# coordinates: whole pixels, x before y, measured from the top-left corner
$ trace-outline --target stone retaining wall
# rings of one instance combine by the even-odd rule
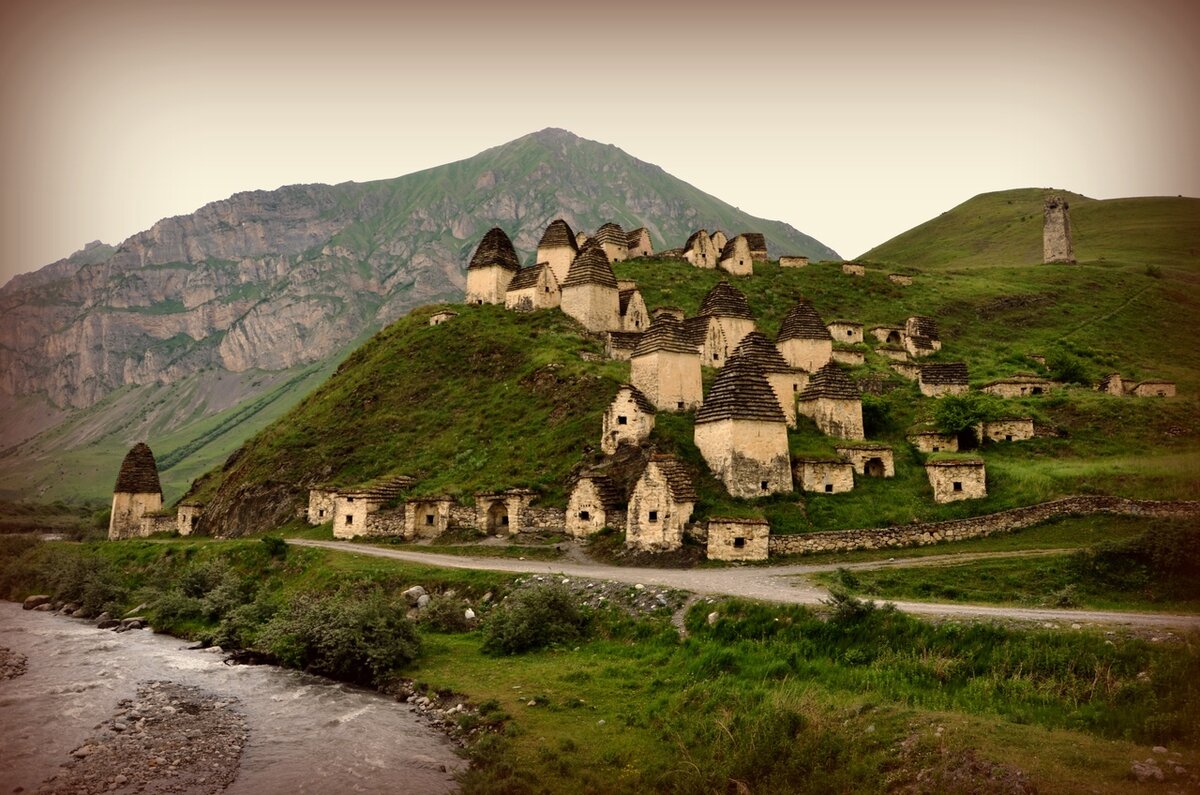
[[[525,533],[556,532],[565,532],[565,509],[551,508],[527,507],[522,511],[520,532]]]
[[[1137,500],[1107,496],[1074,496],[1035,505],[972,518],[880,528],[820,532],[796,535],[770,535],[769,552],[771,556],[798,555],[822,552],[919,546],[948,541],[958,541],[1012,531],[1036,525],[1053,518],[1074,515],[1109,514],[1162,518],[1200,517],[1200,501],[1163,501]]]

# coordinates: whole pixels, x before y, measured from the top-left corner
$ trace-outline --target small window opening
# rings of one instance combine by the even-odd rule
[[[953,481],[953,491],[957,492],[961,492],[963,490],[961,481]]]
[[[1013,438],[1011,434],[1006,434],[1005,436],[1005,440],[1006,442],[1010,442],[1014,439]]]
[[[934,452],[940,452],[940,447],[936,445],[932,448],[933,453]]]
[[[1031,391],[1032,395],[1040,395],[1043,393],[1043,389],[1040,387],[1033,387]]]
[[[618,416],[618,425],[628,425],[628,418],[625,416]]]
[[[769,482],[764,480],[760,482],[760,489],[764,491],[768,490],[769,486]]]
[[[323,518],[325,514],[325,510],[323,509],[319,509],[318,514],[318,518]]]
[[[677,408],[680,410],[684,410],[686,404],[682,401],[678,401],[677,404]]]
[[[509,525],[509,519],[508,515],[504,515],[501,521],[502,525],[507,526]]]
[[[353,523],[353,516],[351,515],[346,515],[345,518],[345,524],[348,525],[352,525]]]
[[[794,392],[798,392],[798,384],[793,382],[792,387]]]
[[[434,514],[425,514],[425,524],[428,526],[432,526],[434,523]]]
[[[590,511],[579,511],[579,519],[585,521],[590,520]]]
[[[658,511],[648,511],[648,521],[653,523],[658,521]]]
[[[714,361],[719,360],[719,354],[717,353],[712,353],[712,358]]]
[[[548,293],[550,292],[550,288],[548,286],[544,287],[544,293]]]
[[[829,483],[827,483],[824,487],[824,491],[827,493],[832,493],[833,491],[833,484]]]
[[[847,336],[853,336],[853,331],[848,329],[846,332]]]
[[[1157,392],[1157,396],[1162,397],[1166,397],[1166,392],[1161,390]]]
[[[746,539],[743,537],[735,537],[733,543],[734,548],[740,549],[745,547],[745,543]]]

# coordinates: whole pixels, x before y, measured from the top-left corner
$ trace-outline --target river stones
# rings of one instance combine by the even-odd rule
[[[26,597],[22,604],[23,610],[33,610],[52,601],[49,595],[40,594],[38,595],[31,595]]]

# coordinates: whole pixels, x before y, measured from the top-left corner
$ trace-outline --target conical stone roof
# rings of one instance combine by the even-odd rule
[[[783,320],[776,340],[780,342],[792,339],[802,339],[831,340],[832,338],[826,326],[813,306],[807,299],[801,299],[791,308]]]
[[[830,362],[820,368],[812,374],[805,389],[801,392],[798,399],[802,401],[824,398],[846,400],[861,400],[861,394],[858,388],[848,375],[835,364]]]
[[[598,243],[609,243],[627,247],[628,240],[624,231],[617,223],[609,222],[600,227],[593,238]]]
[[[537,248],[568,247],[573,251],[578,251],[578,246],[575,234],[565,220],[559,218],[551,222],[547,227],[539,243]]]
[[[688,343],[684,338],[682,323],[670,315],[658,315],[652,322],[633,352],[631,357],[637,357],[656,352],[667,352],[697,355],[696,348]]]
[[[498,227],[493,227],[485,235],[473,255],[469,265],[469,269],[475,269],[496,266],[515,272],[520,271],[520,264],[511,240],[505,232]]]
[[[785,423],[786,419],[774,392],[761,369],[749,357],[734,355],[729,358],[719,373],[696,416],[695,425],[724,420],[749,420]]]
[[[710,316],[754,319],[745,296],[739,289],[723,280],[715,285],[703,299],[698,313],[703,316]]]
[[[572,262],[561,288],[578,285],[593,284],[618,289],[618,283],[605,252],[592,239],[581,249]]]
[[[127,454],[122,462],[114,489],[114,493],[148,494],[161,493],[161,487],[154,456],[150,448],[144,443],[138,442]]]
[[[733,357],[745,357],[756,364],[764,374],[775,373],[790,373],[793,369],[784,358],[776,345],[760,332],[754,331],[744,336],[733,352]]]

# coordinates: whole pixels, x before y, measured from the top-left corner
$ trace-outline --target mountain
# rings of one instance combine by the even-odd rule
[[[156,453],[183,466],[163,473],[168,493],[182,491],[201,459],[218,460],[292,404],[329,372],[348,349],[418,305],[461,297],[469,254],[486,229],[497,224],[507,231],[528,261],[547,222],[562,215],[575,228],[593,230],[605,221],[648,228],[656,247],[678,246],[698,227],[762,231],[772,251],[835,259],[837,253],[786,224],[755,218],[614,147],[582,139],[564,130],[546,129],[452,164],[389,180],[335,185],[299,185],[237,194],[188,215],[168,218],[112,248],[98,245],[0,287],[0,411],[5,417],[0,468],[7,496],[103,496],[111,486],[102,459],[138,439],[157,438]]]

